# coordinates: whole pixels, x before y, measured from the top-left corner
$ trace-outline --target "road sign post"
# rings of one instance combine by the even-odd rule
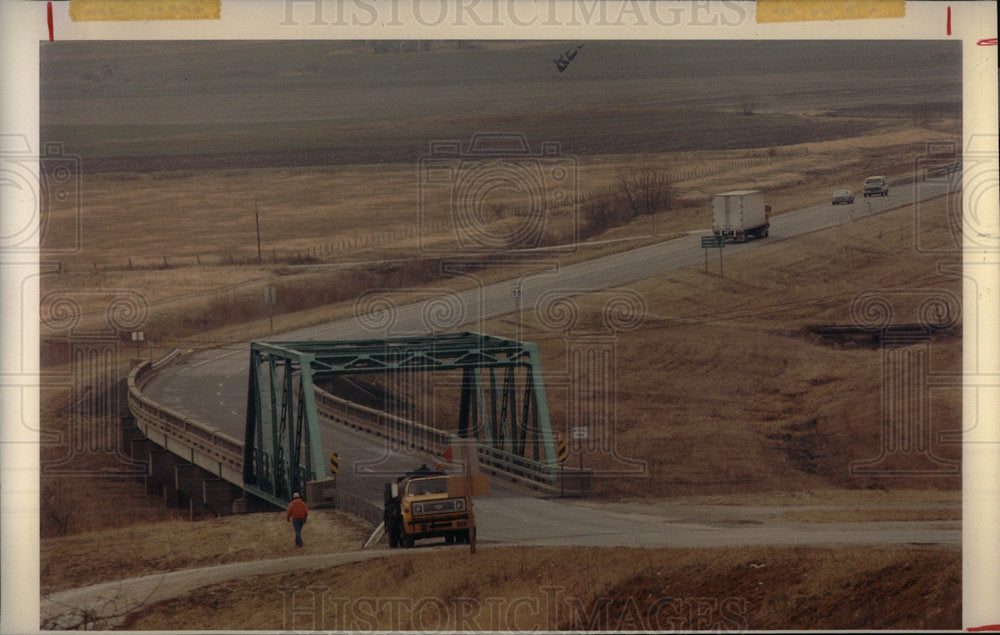
[[[716,236],[705,236],[701,237],[701,246],[705,251],[705,271],[708,272],[708,249],[715,248],[719,249],[720,261],[720,276],[724,278],[722,250],[725,246],[725,236]]]
[[[557,461],[559,462],[560,470],[561,492],[561,496],[565,498],[565,474],[564,470],[565,466],[565,462],[568,457],[568,448],[565,440],[560,440],[557,445]]]
[[[475,445],[468,442],[461,445],[462,453],[462,461],[465,490],[465,510],[472,510],[472,493],[473,487],[472,480],[473,458],[477,461],[476,465],[478,469],[478,451]],[[476,534],[475,527],[469,521],[467,538],[470,549],[470,553],[476,554]]]
[[[273,332],[273,308],[276,303],[276,291],[275,287],[267,287],[265,290],[265,303],[268,307],[270,326],[270,331]]]
[[[579,441],[579,468],[582,473],[583,467],[584,442],[588,437],[588,430],[586,426],[577,426],[572,428],[572,439]]]
[[[515,281],[512,285],[512,294],[515,304],[515,322],[516,326],[515,335],[515,339],[520,339],[521,335],[521,322],[520,318],[521,306],[521,297],[522,293],[520,281]]]

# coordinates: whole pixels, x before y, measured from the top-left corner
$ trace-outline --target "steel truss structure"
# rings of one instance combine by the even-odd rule
[[[315,480],[326,472],[313,383],[319,377],[337,375],[382,373],[388,376],[429,371],[461,371],[458,438],[475,439],[481,462],[493,468],[549,484],[555,484],[557,461],[538,352],[535,344],[473,332],[410,337],[344,341],[254,342],[251,346],[244,452],[244,487],[248,492],[276,504],[286,504],[294,491],[301,491],[307,481]]]

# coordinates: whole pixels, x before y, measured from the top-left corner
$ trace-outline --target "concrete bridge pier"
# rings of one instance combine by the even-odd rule
[[[148,464],[150,452],[160,448],[155,443],[145,438],[140,438],[131,441],[129,453],[132,459],[140,463],[144,463]]]
[[[130,441],[129,452],[132,460],[145,468],[138,477],[138,480],[143,483],[147,494],[152,494],[149,473],[149,461],[150,453],[158,448],[157,445],[145,438],[141,438]]]
[[[168,450],[157,449],[150,452],[149,459],[149,481],[154,489],[162,493],[164,503],[170,506],[178,506],[180,502],[179,493],[175,483],[175,467],[183,461]]]
[[[221,478],[207,478],[202,481],[203,500],[206,508],[218,516],[234,514],[234,501],[242,497],[243,493],[241,488]]]
[[[239,514],[263,512],[275,510],[275,506],[269,502],[252,495],[241,492],[241,497],[233,501],[232,506],[233,513]]]
[[[122,421],[121,442],[131,460],[143,468],[138,473],[138,480],[144,484],[147,495],[161,497],[167,506],[187,508],[191,520],[208,513],[218,516],[259,511],[273,508],[270,504],[255,497],[245,497],[243,489],[161,447],[143,436],[142,432],[124,417]]]
[[[191,521],[205,512],[203,482],[206,472],[192,463],[182,462],[174,466],[174,487],[178,491],[182,506],[186,500]]]
[[[118,453],[121,458],[134,461],[135,458],[132,452],[132,442],[146,439],[141,430],[137,427],[135,418],[130,415],[121,417],[119,444],[120,449]]]

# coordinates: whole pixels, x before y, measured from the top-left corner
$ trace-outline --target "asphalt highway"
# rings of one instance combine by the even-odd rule
[[[888,522],[883,531],[854,533],[842,528],[803,525],[800,536],[749,527],[717,527],[670,525],[662,515],[636,517],[625,524],[622,517],[607,517],[591,507],[586,513],[573,503],[535,498],[494,478],[493,495],[477,503],[481,540],[502,542],[517,541],[552,544],[698,544],[702,545],[809,541],[814,542],[961,542],[959,529],[907,530]],[[249,342],[196,353],[162,371],[147,384],[144,392],[156,401],[184,415],[241,440],[244,432]],[[476,324],[516,310],[510,280],[396,307],[393,311],[360,319],[345,319],[274,336],[271,341],[362,339],[427,333],[433,330],[480,330]],[[551,267],[521,280],[522,309],[532,309],[542,302],[617,287],[675,269],[700,265],[705,260],[698,235],[691,235],[563,267]],[[864,221],[868,216],[914,203],[917,197],[928,199],[947,194],[946,184],[894,185],[887,197],[857,198],[854,204],[833,206],[829,202],[772,216],[769,238],[725,246],[725,258],[819,230]],[[325,456],[336,450],[341,458],[338,486],[381,505],[382,485],[390,477],[437,458],[396,451],[379,441],[324,423],[322,434]],[[442,300],[448,303],[445,314],[438,313]]]

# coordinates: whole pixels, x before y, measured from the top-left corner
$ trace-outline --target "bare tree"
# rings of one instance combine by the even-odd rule
[[[650,216],[653,227],[653,234],[656,234],[655,216],[657,212],[669,209],[672,202],[672,191],[667,174],[663,171],[652,167],[647,166],[638,169],[623,172],[619,179],[617,189],[617,195],[620,200],[631,212],[634,217],[645,214]]]
[[[73,600],[57,599],[73,595],[74,589],[63,592],[58,592],[41,599],[40,630],[110,630],[122,626],[130,615],[152,604],[154,596],[163,584],[164,576],[160,576],[152,587],[144,587],[140,584],[129,589],[125,582],[110,588],[105,585],[97,585],[93,588],[98,590],[90,594],[85,593]]]

